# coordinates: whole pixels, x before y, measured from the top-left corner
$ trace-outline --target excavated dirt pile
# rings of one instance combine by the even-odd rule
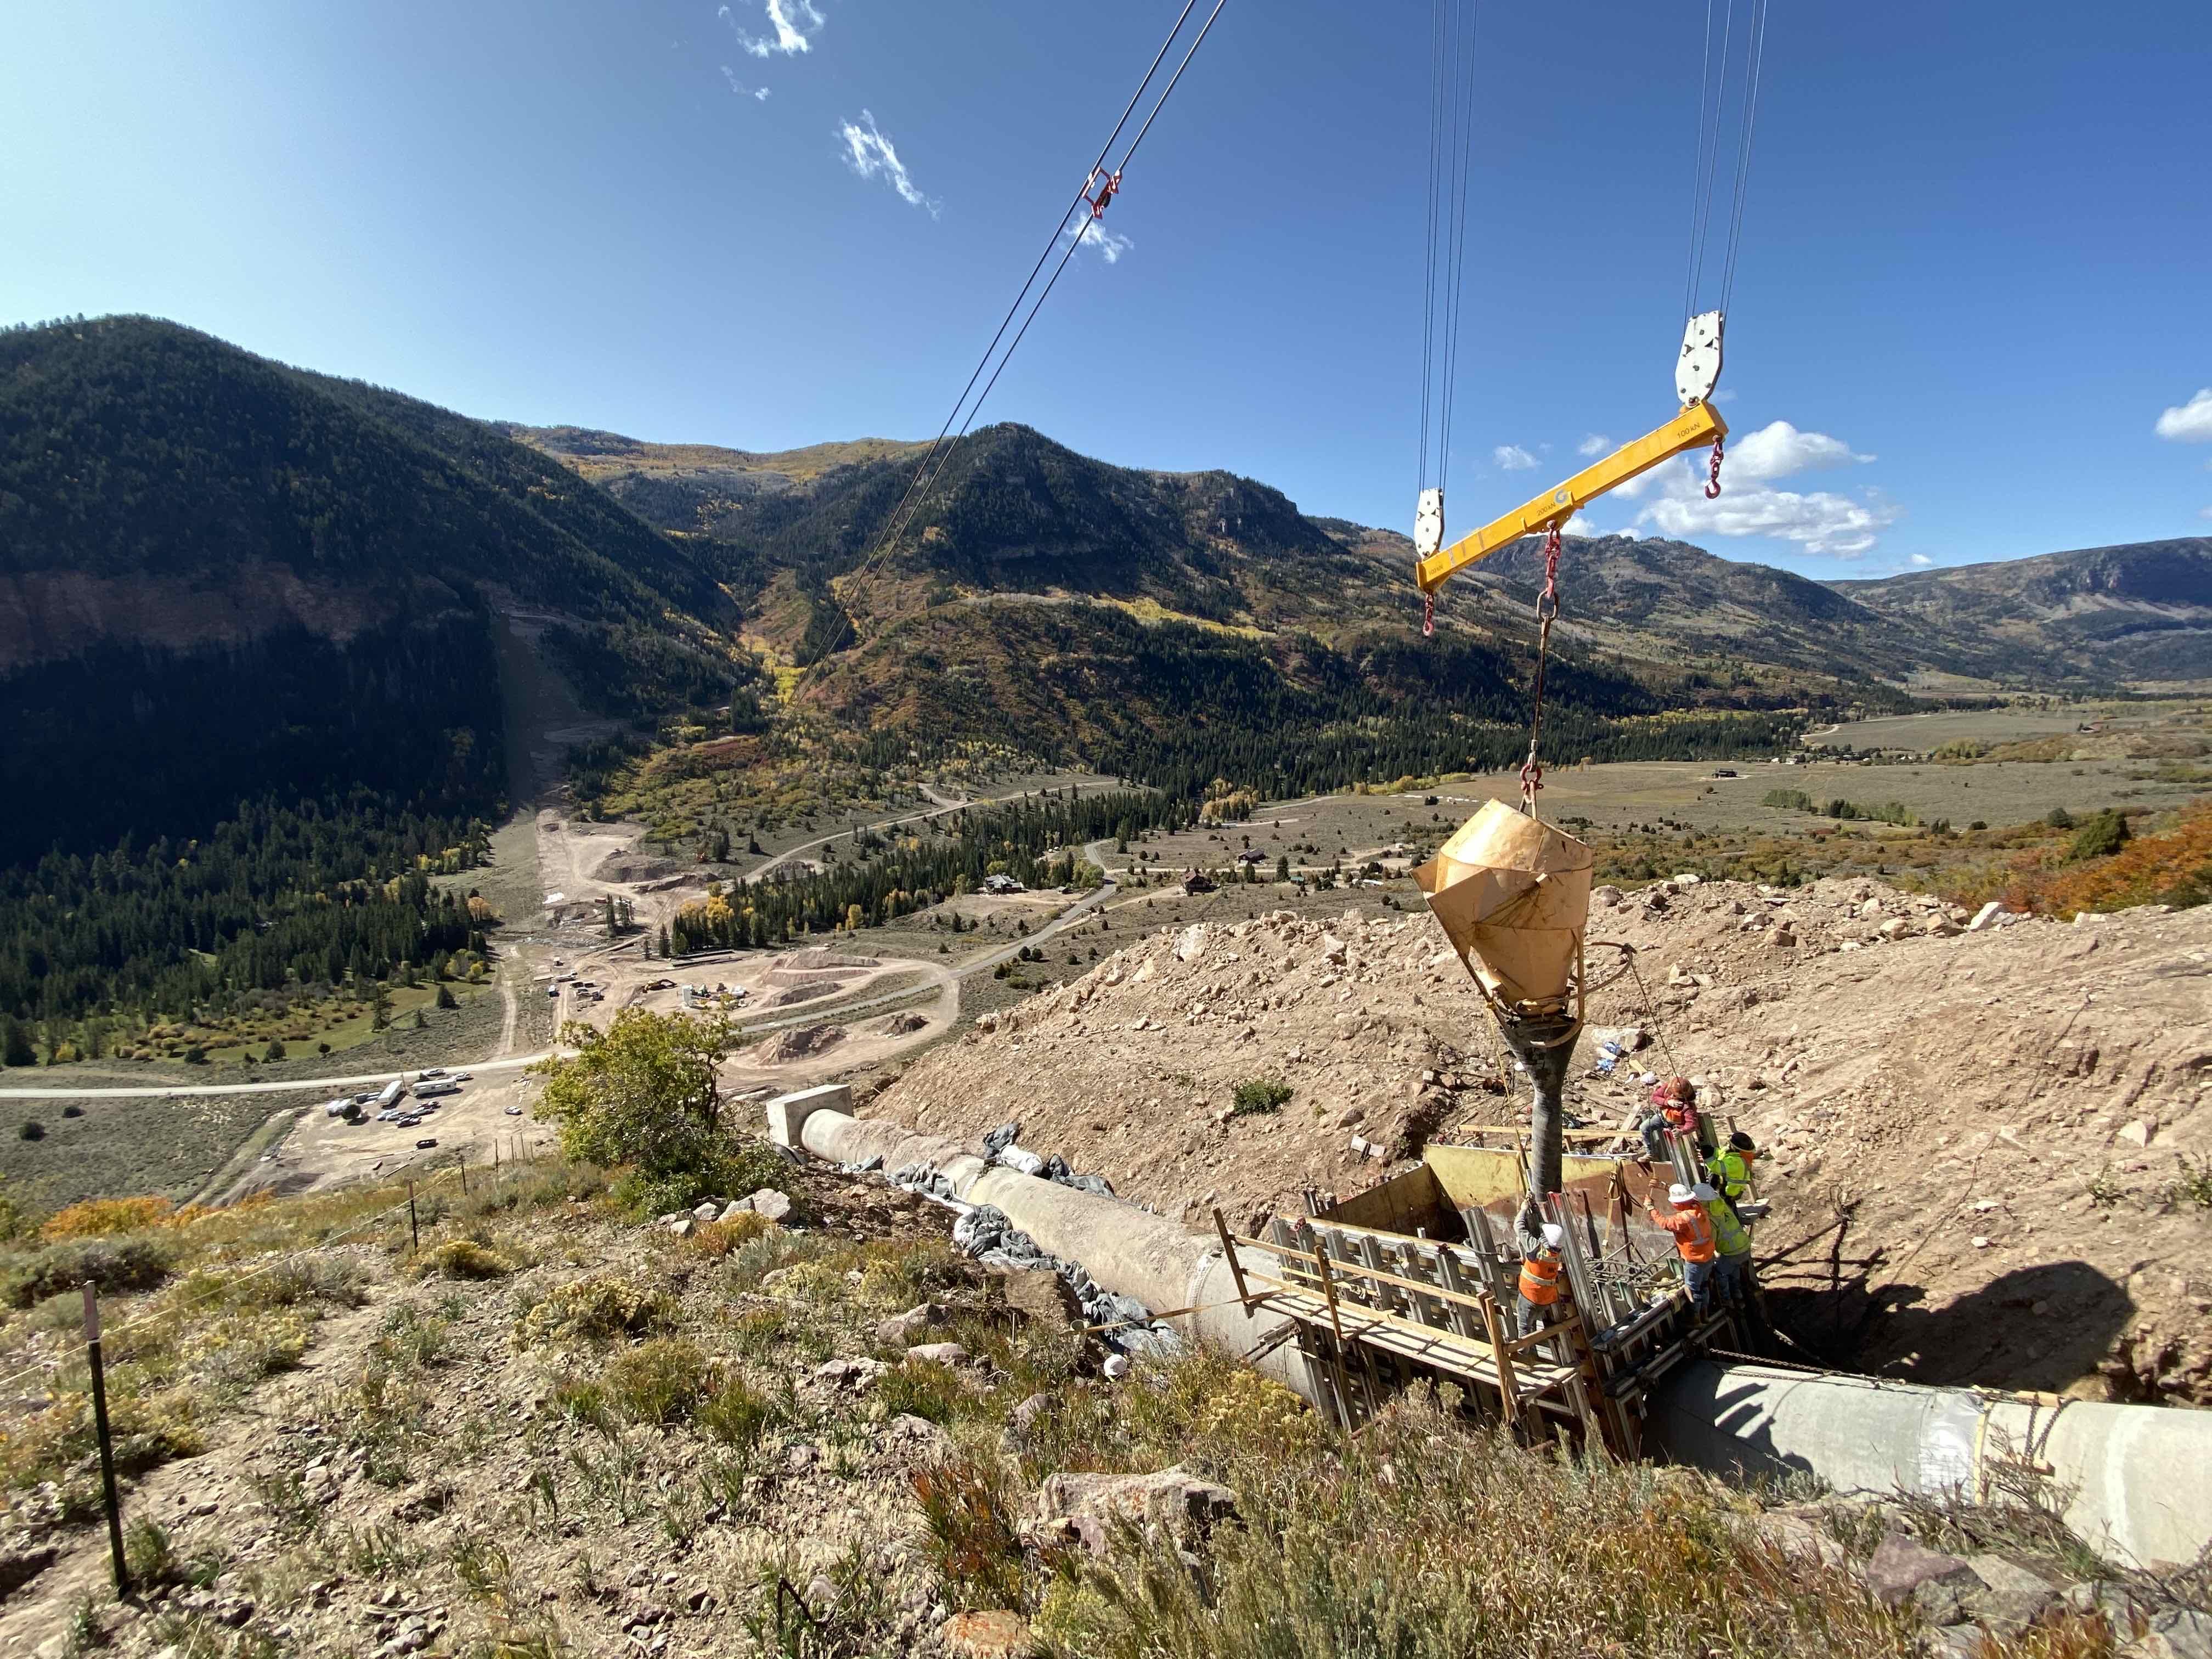
[[[1711,1109],[1758,1139],[1759,1192],[1775,1208],[1756,1236],[1772,1310],[1804,1358],[1915,1378],[2212,1405],[2212,908],[2172,914],[2152,908],[2069,924],[2000,915],[1968,932],[1966,915],[1872,882],[1826,880],[1790,890],[1687,879],[1629,894],[1598,890],[1589,937],[1636,946],[1640,969],[1594,996],[1590,1025],[1641,1025],[1647,1044],[1605,1079],[1586,1036],[1568,1097],[1570,1112],[1595,1125],[1626,1122],[1648,1091],[1638,1076],[1680,1071],[1698,1080]],[[970,1137],[1014,1117],[1025,1145],[1108,1175],[1124,1196],[1197,1221],[1217,1202],[1235,1223],[1299,1205],[1304,1186],[1347,1194],[1381,1177],[1427,1139],[1521,1119],[1501,1045],[1466,973],[1426,914],[1384,911],[1324,927],[1289,915],[1149,938],[921,1060],[872,1109],[903,1123]],[[1237,1085],[1273,1079],[1291,1086],[1287,1103],[1239,1113]],[[1594,979],[1613,957],[1592,950]]]

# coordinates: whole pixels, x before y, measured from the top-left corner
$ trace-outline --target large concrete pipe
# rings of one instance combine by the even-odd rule
[[[1993,1496],[2008,1465],[2044,1476],[2069,1528],[2092,1547],[2118,1560],[2145,1565],[2189,1563],[2212,1540],[2212,1412],[2081,1401],[2034,1403],[2016,1396],[1746,1365],[1684,1365],[1657,1390],[1646,1428],[1650,1442],[1675,1460],[1723,1473],[1811,1474],[1840,1492]]]
[[[1251,1361],[1257,1369],[1322,1406],[1295,1346],[1274,1341],[1290,1321],[1241,1305],[1234,1273],[1217,1238],[1126,1203],[985,1163],[957,1142],[848,1115],[849,1091],[839,1085],[771,1102],[769,1119],[771,1138],[828,1161],[854,1165],[879,1156],[884,1171],[925,1162],[949,1181],[959,1202],[996,1206],[1044,1250],[1081,1265],[1100,1286],[1138,1300],[1188,1338]],[[1249,1273],[1273,1273],[1274,1258],[1240,1249],[1239,1263]]]
[[[1651,1399],[1646,1443],[1676,1461],[1722,1474],[1812,1474],[1838,1492],[1989,1498],[2008,1461],[2048,1476],[2069,1526],[2094,1548],[2141,1565],[2191,1561],[2212,1540],[2212,1413],[2086,1402],[2037,1405],[2014,1396],[1759,1367],[1696,1363],[1678,1367]],[[1190,1337],[1241,1357],[1268,1346],[1286,1322],[1238,1304],[1234,1276],[1216,1238],[1124,1203],[987,1164],[956,1141],[849,1115],[850,1090],[836,1085],[769,1103],[771,1137],[823,1160],[854,1164],[879,1156],[886,1170],[925,1161],[947,1177],[963,1203],[994,1205],[1048,1252],[1082,1264],[1098,1285],[1163,1312],[1196,1308],[1168,1322]],[[1328,1410],[1294,1346],[1284,1343],[1257,1355],[1255,1366]],[[1247,1273],[1271,1271],[1273,1259],[1240,1250]]]

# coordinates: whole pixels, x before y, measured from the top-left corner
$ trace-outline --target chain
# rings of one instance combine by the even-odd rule
[[[1559,613],[1557,577],[1561,552],[1561,527],[1556,523],[1550,527],[1544,546],[1546,584],[1537,600],[1536,615],[1540,628],[1534,681],[1529,750],[1519,774],[1523,812],[1536,817],[1536,795],[1542,787],[1542,769],[1538,755],[1543,708],[1548,643],[1552,625]]]
[[[1424,593],[1425,605],[1422,632],[1424,638],[1433,637],[1435,607],[1433,593]]]
[[[1704,489],[1704,495],[1708,499],[1717,499],[1722,493],[1720,479],[1724,451],[1723,440],[1716,436],[1711,454],[1708,482]]]

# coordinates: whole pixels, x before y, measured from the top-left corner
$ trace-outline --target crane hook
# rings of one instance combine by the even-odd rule
[[[1717,499],[1722,493],[1720,477],[1723,456],[1723,441],[1717,437],[1714,441],[1710,459],[1709,480],[1703,491],[1706,499]]]

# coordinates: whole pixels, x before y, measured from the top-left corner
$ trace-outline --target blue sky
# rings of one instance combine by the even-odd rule
[[[1097,8],[961,0],[775,0],[667,3],[230,4],[17,8],[0,65],[0,318],[149,311],[302,365],[384,383],[472,414],[766,450],[844,436],[931,434],[1177,9],[1170,0]],[[1950,1],[1775,9],[1723,381],[1738,445],[1723,501],[1707,508],[1683,472],[1589,514],[1594,528],[1670,527],[1721,554],[1846,576],[2212,531],[2211,9],[2199,0],[2110,8]],[[1397,0],[1232,0],[1107,216],[1126,251],[1082,251],[986,409],[1117,463],[1231,469],[1280,486],[1306,509],[1409,529],[1416,480],[1431,8]],[[1572,470],[1580,444],[1635,435],[1674,413],[1703,10],[1592,0],[1485,9],[1450,521],[1465,529]]]

